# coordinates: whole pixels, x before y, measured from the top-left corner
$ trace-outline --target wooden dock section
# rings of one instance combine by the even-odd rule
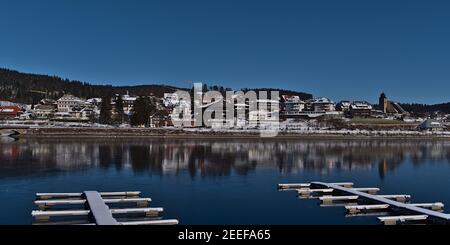
[[[164,209],[159,207],[153,208],[148,206],[152,200],[149,198],[140,198],[141,192],[136,191],[128,192],[108,192],[86,191],[78,193],[37,193],[35,203],[39,210],[34,210],[31,214],[34,220],[34,225],[63,225],[67,224],[88,225],[174,225],[178,224],[178,220],[174,219],[168,219],[166,220],[159,218]]]
[[[377,218],[382,224],[389,225],[414,223],[431,224],[450,224],[450,215],[443,213],[444,208],[444,204],[440,202],[430,203],[409,203],[411,196],[406,194],[390,195],[376,195],[381,190],[378,188],[354,188],[352,183],[334,183],[313,182],[309,183],[281,184],[277,185],[280,190],[296,190],[299,197],[306,198],[309,196],[318,198],[321,202],[321,206],[326,206],[333,207],[344,206],[349,217],[354,216],[381,214],[394,215],[392,216],[381,216]],[[350,206],[348,203],[354,203]]]

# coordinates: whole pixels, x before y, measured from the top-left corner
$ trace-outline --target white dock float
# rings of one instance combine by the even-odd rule
[[[32,211],[32,217],[34,217],[41,220],[47,220],[51,217],[56,217],[77,216],[86,216],[90,214],[92,212],[89,210],[78,210],[56,211],[38,211],[34,210],[36,211]],[[147,216],[156,216],[163,212],[163,208],[136,208],[132,209],[112,209],[110,210],[113,215],[118,214],[144,214]]]
[[[60,200],[38,200],[34,203],[40,207],[45,207],[57,205],[81,205],[86,204],[86,200],[83,199],[79,200],[72,200],[68,199],[64,200]],[[118,198],[116,199],[103,199],[106,204],[110,204],[131,203],[136,203],[139,205],[137,206],[142,206],[149,205],[147,204],[153,200],[150,198]]]
[[[324,196],[319,198],[319,200],[321,200],[323,204],[331,204],[335,201],[354,201],[358,199],[360,197],[355,195],[356,196]]]
[[[301,188],[309,188],[310,186],[310,184],[300,183],[295,183],[291,184],[279,184],[278,187],[280,189],[288,189],[292,188],[294,189]]]
[[[79,192],[81,193],[36,193],[36,196],[40,199],[62,198],[78,198],[82,197],[83,193]],[[131,191],[129,192],[100,192],[101,197],[137,197],[141,195],[141,191]]]
[[[389,209],[390,206],[387,204],[380,204],[378,205],[363,205],[349,206],[345,206],[345,208],[348,212],[349,213],[353,214],[375,210],[382,210]],[[427,203],[409,204],[409,205],[417,207],[425,208],[430,209],[434,211],[442,211],[444,208],[444,204],[439,202],[435,203]]]
[[[308,188],[304,189],[298,189],[297,191],[299,195],[304,196],[308,196],[312,194],[313,193],[331,193],[335,190],[333,189],[328,188],[326,189],[311,189]]]
[[[410,200],[411,198],[411,196],[409,195],[399,194],[401,195],[378,195],[378,197],[394,200],[398,202],[400,202],[404,203]]]
[[[292,183],[288,184],[278,184],[278,188],[281,189],[291,189],[289,188],[295,189],[308,188],[312,185],[309,183]],[[353,187],[354,183],[350,182],[343,182],[339,183],[332,183],[335,185],[341,186],[349,188]]]
[[[119,222],[119,225],[175,225],[179,224],[179,221],[175,219],[169,219],[167,220],[159,220],[141,221],[135,221],[123,222]]]
[[[381,204],[379,205],[363,205],[349,206],[345,206],[345,210],[346,209],[348,213],[353,214],[360,213],[365,211],[380,210],[388,209],[390,205],[386,204]]]
[[[426,203],[410,204],[411,205],[417,207],[425,208],[430,209],[434,211],[443,211],[445,206],[444,204],[440,202],[435,202],[437,203]]]
[[[428,215],[405,215],[401,216],[395,216],[381,217],[377,218],[385,225],[395,225],[399,222],[403,223],[409,221],[424,221],[428,219]]]

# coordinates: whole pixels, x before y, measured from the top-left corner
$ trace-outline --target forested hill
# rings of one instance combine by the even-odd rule
[[[103,85],[93,85],[89,83],[78,81],[73,81],[55,76],[22,73],[17,71],[0,68],[0,100],[5,100],[22,103],[35,103],[47,93],[49,98],[56,99],[60,98],[64,93],[69,93],[82,98],[89,98],[110,96],[114,94],[125,94],[128,90],[130,94],[141,96],[152,94],[161,98],[164,93],[173,92],[179,89],[175,87],[162,85],[119,86]],[[35,91],[41,91],[41,93]]]
[[[437,111],[446,113],[450,113],[450,102],[448,103],[436,104],[432,105],[420,104],[401,104],[401,105],[405,110],[409,112],[419,113],[437,112]]]
[[[171,86],[161,85],[116,86],[106,85],[94,85],[89,83],[64,79],[56,76],[52,76],[35,74],[29,74],[7,69],[0,68],[0,100],[5,100],[20,103],[32,104],[36,103],[47,94],[48,98],[57,99],[66,93],[69,93],[82,98],[90,98],[110,96],[114,94],[124,94],[128,91],[131,95],[143,96],[152,94],[158,97],[163,97],[163,93],[170,93],[180,89],[189,90],[185,88],[179,88]],[[298,95],[303,99],[313,98],[311,94],[293,91],[277,89],[266,89],[269,90],[278,90],[281,94]],[[257,91],[263,89],[254,89]],[[213,86],[212,88],[219,86]]]

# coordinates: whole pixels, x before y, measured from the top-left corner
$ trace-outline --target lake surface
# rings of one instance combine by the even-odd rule
[[[35,192],[80,192],[86,190],[111,191],[142,191],[144,196],[153,198],[152,206],[165,207],[164,218],[178,218],[181,224],[378,224],[376,217],[345,217],[344,208],[321,208],[315,199],[298,199],[295,192],[279,192],[275,186],[279,183],[320,181],[329,182],[354,182],[357,187],[380,187],[385,194],[411,194],[414,202],[428,202],[441,201],[450,206],[450,142],[418,140],[294,140],[232,139],[210,140],[175,139],[22,139],[16,141],[1,139],[0,148],[0,224],[31,224],[31,212],[34,208]]]

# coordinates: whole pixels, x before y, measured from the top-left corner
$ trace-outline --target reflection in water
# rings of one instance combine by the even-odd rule
[[[327,140],[317,141],[271,140],[193,140],[186,139],[136,140],[129,139],[109,140],[74,139],[68,140],[43,139],[22,139],[16,142],[0,142],[0,176],[12,176],[30,174],[40,170],[64,171],[94,167],[107,169],[112,167],[120,171],[124,168],[129,168],[138,173],[148,173],[162,175],[186,172],[192,177],[201,176],[226,176],[234,172],[242,176],[260,168],[276,169],[282,173],[293,173],[305,170],[319,171],[325,175],[333,170],[378,169],[380,178],[384,177],[389,171],[393,171],[407,159],[416,165],[429,161],[445,161],[450,163],[450,142],[440,141],[355,140],[351,141],[341,140],[337,141]]]

